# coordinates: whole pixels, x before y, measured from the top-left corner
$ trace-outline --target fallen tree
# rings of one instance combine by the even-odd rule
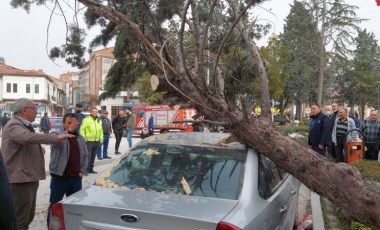
[[[262,1],[242,1],[232,0],[222,1],[212,0],[208,6],[206,19],[200,19],[199,1],[188,0],[183,2],[183,7],[177,12],[179,16],[179,30],[175,33],[146,34],[142,31],[140,26],[116,8],[118,1],[107,1],[101,2],[90,0],[78,0],[94,13],[116,24],[121,28],[129,28],[149,53],[149,62],[156,67],[154,83],[159,89],[169,90],[177,98],[177,102],[185,102],[190,104],[204,116],[232,133],[237,140],[252,147],[272,160],[315,192],[327,198],[342,209],[343,214],[347,217],[365,224],[375,229],[380,229],[380,184],[365,179],[356,168],[344,163],[335,164],[296,140],[282,134],[271,122],[270,101],[266,71],[257,48],[253,41],[251,34],[251,28],[255,21],[249,21],[247,13],[255,4]],[[240,41],[239,46],[251,55],[260,84],[260,105],[262,112],[260,117],[253,117],[251,113],[252,103],[244,103],[245,94],[238,95],[239,103],[234,103],[229,96],[229,85],[224,83],[228,76],[228,60],[222,56],[222,51],[230,40],[233,34],[237,35]],[[219,36],[218,46],[212,49],[207,46],[210,27],[218,24],[215,11],[223,3],[231,19],[229,28],[224,28],[224,33]],[[189,43],[189,39],[193,40],[192,53],[184,48]],[[149,4],[151,1],[141,1],[142,4]],[[154,12],[149,12],[150,17],[154,17]],[[150,31],[163,31],[156,28]],[[214,80],[209,83],[210,78]]]

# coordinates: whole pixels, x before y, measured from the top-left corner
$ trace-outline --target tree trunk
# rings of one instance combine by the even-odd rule
[[[285,136],[275,129],[269,121],[265,120],[256,119],[254,120],[247,120],[248,124],[242,122],[238,123],[230,130],[240,141],[253,147],[259,152],[267,156],[288,172],[289,172],[313,191],[327,198],[342,209],[343,214],[347,217],[365,223],[375,229],[379,229],[380,225],[380,184],[365,180],[357,169],[350,165],[343,163],[336,164],[332,162],[308,148],[296,140]]]
[[[366,224],[375,229],[380,229],[380,184],[365,180],[355,167],[343,163],[335,164],[305,146],[296,140],[284,135],[274,128],[268,116],[255,118],[249,114],[244,114],[234,107],[229,105],[223,96],[218,94],[207,88],[200,90],[196,81],[196,75],[192,75],[190,80],[180,74],[179,68],[170,65],[176,61],[170,62],[164,59],[156,49],[133,22],[126,16],[92,0],[78,0],[98,14],[103,16],[119,25],[127,25],[141,42],[161,64],[159,68],[175,78],[169,85],[176,88],[185,98],[190,100],[196,109],[211,120],[223,123],[226,129],[230,131],[240,142],[252,147],[275,162],[282,168],[293,175],[313,191],[327,198],[342,209],[343,215]],[[261,86],[261,96],[264,110],[270,112],[270,105],[267,93],[267,82],[265,70],[256,47],[245,39],[260,72]],[[301,117],[301,106],[298,106],[297,113]],[[234,25],[240,24],[241,16]],[[246,37],[246,31],[243,31],[243,37]],[[205,79],[197,79],[200,81]]]
[[[299,100],[296,100],[296,119],[300,121],[302,121],[302,103],[301,99],[297,99]]]
[[[324,1],[323,0],[322,17],[321,30],[320,37],[320,41],[319,43],[320,47],[319,52],[320,50],[319,57],[319,75],[318,88],[317,103],[321,106],[322,106],[323,88],[324,79],[325,61],[325,17],[326,5]]]

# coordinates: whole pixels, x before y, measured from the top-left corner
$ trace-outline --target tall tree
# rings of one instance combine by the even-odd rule
[[[303,4],[297,1],[294,1],[289,14],[286,19],[286,23],[284,27],[284,31],[281,36],[281,40],[285,47],[288,51],[290,56],[286,69],[289,75],[289,78],[285,87],[287,94],[293,94],[296,101],[297,108],[296,113],[296,118],[300,120],[302,119],[301,114],[301,107],[304,102],[315,101],[315,90],[317,87],[317,69],[318,64],[317,60],[319,55],[318,50],[318,41],[317,39],[319,35],[317,25],[314,21],[310,13]]]
[[[352,103],[358,103],[362,109],[362,116],[364,113],[364,109],[366,105],[375,107],[379,106],[375,102],[377,97],[378,89],[380,82],[379,74],[376,67],[377,67],[379,61],[379,46],[374,34],[365,30],[359,31],[358,35],[355,39],[355,43],[356,47],[354,51],[354,55],[353,66],[354,68],[352,81],[353,85],[353,92],[355,95],[355,102]]]
[[[334,53],[332,54],[346,57],[349,53],[349,46],[354,43],[355,32],[359,29],[358,25],[363,19],[358,18],[356,11],[358,7],[351,5],[345,3],[345,0],[308,0],[307,4],[319,26],[319,74],[317,103],[322,105],[324,76],[326,65],[327,52]]]
[[[200,9],[200,5],[205,1],[196,1],[186,0],[176,13],[178,17],[179,27],[169,33],[161,33],[161,43],[148,39],[149,35],[145,33],[130,17],[116,10],[113,1],[77,0],[103,18],[112,22],[121,27],[128,27],[136,37],[136,41],[146,49],[152,64],[159,74],[156,79],[160,83],[155,85],[159,89],[168,89],[180,96],[177,101],[186,101],[196,108],[200,114],[209,118],[212,123],[224,126],[234,137],[238,141],[252,147],[275,162],[282,168],[293,175],[314,191],[328,198],[341,208],[346,216],[364,223],[374,228],[380,228],[380,184],[365,180],[357,169],[347,164],[336,164],[308,148],[293,138],[284,135],[272,125],[271,119],[268,81],[265,68],[257,48],[253,41],[251,17],[247,17],[248,11],[255,5],[256,1],[240,1],[236,0],[218,1],[211,1],[207,8]],[[225,96],[224,92],[228,89],[228,85],[223,84],[224,79],[228,77],[223,70],[222,55],[232,36],[239,37],[241,35],[241,42],[237,42],[233,45],[240,46],[250,54],[256,70],[257,78],[260,82],[260,96],[262,116],[256,118],[251,115],[251,111],[245,106],[239,107]],[[213,49],[207,45],[208,35],[212,24],[215,34],[220,34],[220,39]],[[144,1],[153,4],[147,8],[147,17],[153,17],[157,2]],[[224,8],[223,22],[214,14],[216,6]],[[210,86],[207,81],[207,69],[211,70],[209,76],[216,83]],[[13,0],[24,6],[29,0]],[[202,12],[208,12],[203,22],[200,17]],[[191,37],[194,43],[188,45],[186,37]],[[160,23],[156,29],[163,29],[164,23]]]

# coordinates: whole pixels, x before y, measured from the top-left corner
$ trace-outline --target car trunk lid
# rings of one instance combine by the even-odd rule
[[[217,224],[237,205],[238,201],[234,200],[212,198],[180,195],[174,194],[168,194],[160,192],[107,188],[96,186],[92,186],[75,194],[75,198],[68,197],[63,203],[65,222],[67,229],[78,229],[78,225],[85,229],[152,229],[179,230],[196,229],[201,230],[216,229]],[[86,195],[90,193],[92,194],[91,199]]]

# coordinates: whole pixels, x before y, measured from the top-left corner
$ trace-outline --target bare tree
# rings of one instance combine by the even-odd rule
[[[380,228],[380,184],[366,180],[355,167],[343,163],[335,164],[296,140],[284,135],[274,127],[271,121],[270,102],[266,71],[257,48],[251,36],[253,22],[248,16],[249,10],[260,1],[250,0],[243,1],[237,0],[220,1],[216,0],[211,0],[207,8],[199,9],[203,1],[185,0],[179,14],[179,28],[176,32],[155,34],[144,34],[139,25],[128,17],[114,8],[118,1],[77,0],[98,15],[116,24],[118,28],[128,28],[132,31],[149,53],[149,60],[157,69],[156,77],[152,80],[158,90],[166,89],[177,97],[177,102],[187,102],[197,109],[199,113],[219,125],[223,125],[239,142],[247,144],[266,156],[297,178],[313,191],[327,198],[340,207],[346,217],[356,220],[376,229]],[[262,113],[261,117],[252,117],[249,101],[233,100],[227,96],[229,85],[224,83],[230,76],[228,67],[231,60],[223,58],[222,51],[233,38],[237,38],[242,42],[236,42],[236,46],[248,51],[255,65],[257,74],[261,86],[260,95]],[[210,28],[220,26],[220,19],[215,11],[219,7],[222,13],[228,14],[232,20],[219,36],[218,45],[212,49],[207,45]],[[201,10],[208,12],[206,18],[200,15]],[[245,98],[247,94],[239,94],[236,98]],[[154,18],[154,12],[148,13]]]

